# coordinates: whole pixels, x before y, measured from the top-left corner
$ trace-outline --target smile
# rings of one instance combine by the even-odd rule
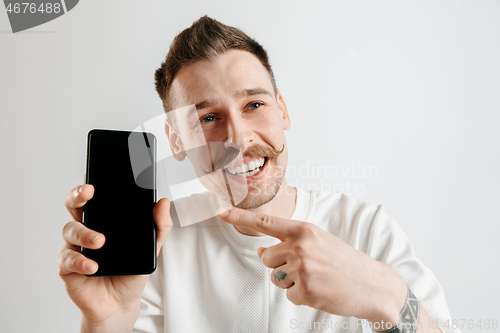
[[[267,159],[267,157],[262,157],[250,161],[244,164],[243,164],[236,166],[232,166],[224,169],[224,171],[232,175],[240,177],[250,177],[256,174],[261,170],[265,163]]]

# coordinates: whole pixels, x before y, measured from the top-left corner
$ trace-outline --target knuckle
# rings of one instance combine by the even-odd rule
[[[256,224],[258,228],[265,229],[269,228],[272,224],[273,223],[273,219],[271,216],[261,213],[259,213],[256,218]]]
[[[76,245],[82,245],[84,240],[84,236],[81,231],[74,230],[74,228],[73,227],[72,234],[72,239],[75,241]]]
[[[78,254],[76,254],[73,263],[73,269],[78,272],[82,272],[85,271],[84,264],[85,264],[85,260],[83,260],[82,256]]]
[[[71,202],[74,201],[74,196],[75,190],[79,187],[76,187],[74,188],[66,194],[64,198],[64,202],[65,206],[69,208],[71,206]]]
[[[269,276],[269,278],[270,278],[272,283],[275,285],[277,285],[275,281],[274,275],[272,272]]]
[[[93,233],[88,232],[83,228],[80,227],[82,226],[80,223],[72,221],[67,223],[63,228],[63,237],[68,243],[80,246],[88,244]]]
[[[292,288],[288,289],[287,288],[286,295],[287,299],[291,302],[296,305],[303,305],[303,304],[296,291],[296,289]]]
[[[76,257],[74,255],[71,250],[64,250],[60,253],[59,260],[59,266],[60,270],[65,269],[67,270],[71,270],[74,266]]]
[[[58,265],[61,270],[63,263],[65,259],[64,256],[65,256],[64,252],[64,248],[60,253],[58,257]]]
[[[306,237],[313,236],[315,233],[314,226],[315,228],[314,224],[307,222],[303,222],[297,229],[298,235],[302,237]]]
[[[305,224],[304,222],[303,229],[304,227],[304,232],[307,234],[313,234],[314,232],[315,225],[311,223],[307,222]]]
[[[72,209],[74,205],[75,201],[75,192],[76,188],[66,194],[64,201],[65,205],[68,209]]]
[[[82,240],[82,245],[90,245],[92,244],[91,240],[94,234],[91,232],[87,232],[80,236]]]
[[[261,260],[263,264],[267,267],[269,267],[270,261],[269,263],[270,258],[268,258],[268,254],[267,256],[266,251],[264,251],[261,256]]]
[[[63,226],[62,233],[64,239],[68,240],[70,235],[73,228],[73,222],[68,222]]]
[[[238,210],[234,211],[230,210],[229,211],[230,214],[234,214],[234,219],[239,222],[243,220],[242,212]]]
[[[303,245],[301,244],[295,244],[292,249],[293,253],[298,257],[300,258],[304,258],[305,256],[305,250]]]
[[[64,196],[64,200],[63,201],[66,208],[69,208],[69,197],[70,193],[68,193]]]

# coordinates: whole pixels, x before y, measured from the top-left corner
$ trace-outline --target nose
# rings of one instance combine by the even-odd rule
[[[241,151],[242,152],[251,145],[255,143],[255,137],[256,135],[250,121],[244,119],[241,114],[234,113],[230,115],[227,127],[228,138],[227,139],[228,145],[234,144],[238,146]]]

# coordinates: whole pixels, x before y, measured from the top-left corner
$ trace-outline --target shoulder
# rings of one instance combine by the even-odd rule
[[[362,224],[369,224],[373,221],[379,210],[383,209],[382,205],[364,201],[356,197],[337,192],[330,191],[298,190],[305,193],[304,197],[309,197],[310,207],[311,212],[310,217],[322,220],[330,224],[334,224],[340,227],[347,228],[359,226]]]
[[[383,205],[362,200],[356,197],[333,191],[319,191],[299,189],[304,197],[309,197],[309,212],[307,221],[316,224],[321,228],[333,234],[352,246],[365,252],[374,235],[374,225],[376,227],[377,232],[386,232],[390,233],[396,224],[386,213]]]
[[[387,213],[384,205],[367,202],[355,197],[336,192],[322,191],[309,191],[314,212],[310,218],[321,228],[333,234],[355,248],[368,254],[375,259],[386,262],[393,262],[401,256],[410,256],[414,254],[410,239],[393,217]]]
[[[331,191],[309,191],[311,198],[311,200],[314,204],[314,209],[321,213],[328,213],[349,220],[355,219],[372,220],[377,211],[381,205],[364,201],[354,196],[346,195],[342,193]]]

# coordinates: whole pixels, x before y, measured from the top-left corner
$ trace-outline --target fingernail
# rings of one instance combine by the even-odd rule
[[[90,241],[93,245],[96,241],[101,235],[99,234],[95,234],[91,236]]]
[[[86,262],[84,266],[85,270],[88,271],[93,271],[95,266],[94,267],[94,263],[90,262]]]
[[[219,207],[221,208],[218,208],[216,214],[221,217],[225,217],[228,216],[229,213],[227,208],[223,207]]]
[[[78,193],[81,193],[82,189],[83,189],[84,185],[80,186],[78,189]]]

